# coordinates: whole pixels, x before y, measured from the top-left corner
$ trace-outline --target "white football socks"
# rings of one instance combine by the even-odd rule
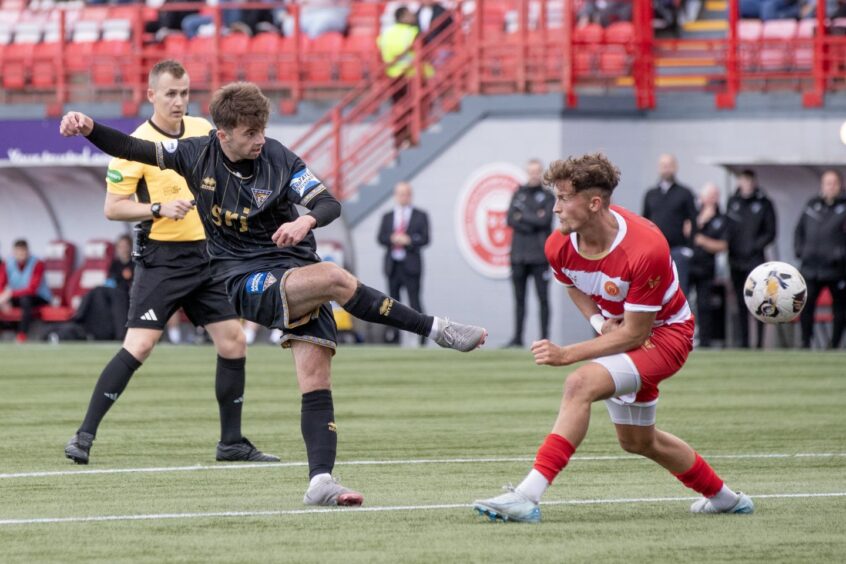
[[[522,482],[515,489],[535,503],[539,503],[541,498],[550,485],[545,476],[533,468]]]
[[[714,507],[722,511],[730,509],[736,505],[739,497],[738,494],[729,488],[724,484],[719,492],[714,496],[709,499]]]

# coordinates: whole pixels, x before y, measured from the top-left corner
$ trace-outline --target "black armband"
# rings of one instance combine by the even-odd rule
[[[156,143],[135,138],[110,127],[95,122],[92,131],[86,138],[94,145],[106,153],[112,156],[151,165],[157,166],[156,151]]]
[[[327,225],[336,219],[341,215],[341,205],[339,201],[332,196],[329,192],[325,190],[317,195],[309,202],[307,207],[311,210],[307,215],[315,218],[317,222],[315,227],[321,227]]]

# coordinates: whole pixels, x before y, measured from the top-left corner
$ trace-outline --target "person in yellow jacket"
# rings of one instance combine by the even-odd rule
[[[414,59],[415,55],[412,47],[419,32],[416,15],[406,6],[399,6],[395,12],[395,23],[380,34],[377,41],[382,60],[386,65],[386,75],[396,81],[392,88],[391,96],[394,107],[394,139],[396,148],[404,148],[412,142],[411,133],[409,125],[410,117],[410,105],[406,105],[408,94],[408,78],[415,75]],[[429,79],[434,73],[432,66],[424,62],[424,77]]]

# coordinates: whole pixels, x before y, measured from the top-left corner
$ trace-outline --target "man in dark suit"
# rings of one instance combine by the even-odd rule
[[[421,249],[429,244],[429,223],[427,213],[412,206],[412,186],[407,182],[401,181],[394,188],[394,210],[385,214],[382,219],[378,235],[378,242],[386,248],[384,267],[388,282],[390,296],[399,301],[401,288],[405,288],[409,304],[418,311],[423,311],[420,300],[420,292],[422,269]],[[399,341],[399,332],[389,330],[386,336],[386,341],[395,343]],[[425,339],[421,339],[421,345],[425,345]]]
[[[667,240],[670,247],[671,256],[676,266],[679,284],[684,294],[688,295],[689,265],[693,254],[692,245],[698,213],[692,191],[676,180],[678,165],[674,155],[664,154],[659,157],[659,183],[645,193],[642,216],[656,224]]]

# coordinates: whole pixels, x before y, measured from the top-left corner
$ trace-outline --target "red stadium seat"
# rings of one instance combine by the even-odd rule
[[[93,61],[91,67],[92,80],[96,86],[114,86],[130,82],[130,74],[133,68],[132,53],[132,44],[128,41],[100,41],[95,44]]]
[[[72,73],[85,73],[89,71],[91,60],[93,56],[95,46],[95,42],[71,42],[65,45],[65,66],[68,71]]]
[[[60,322],[70,320],[73,314],[73,310],[69,304],[69,295],[67,290],[70,286],[76,255],[76,248],[74,244],[63,240],[53,240],[48,245],[44,257],[45,270],[44,272],[45,280],[53,295],[51,304],[42,308],[39,313],[41,320],[47,322]]]
[[[249,50],[251,56],[247,59],[245,67],[245,76],[246,80],[262,84],[266,83],[270,78],[270,71],[273,67],[273,63],[280,48],[280,43],[281,37],[275,33],[264,32],[258,34],[253,37],[250,43]]]
[[[320,83],[329,83],[333,81],[336,75],[336,65],[344,46],[344,38],[342,34],[335,32],[329,32],[321,35],[304,43],[305,81]]]
[[[339,77],[342,82],[355,84],[366,77],[372,76],[378,67],[377,56],[376,38],[368,35],[354,35],[346,39],[340,61]]]
[[[251,40],[250,36],[244,33],[232,33],[232,34],[222,37],[220,41],[221,67],[220,66],[221,80],[224,83],[232,82],[241,78],[241,71],[245,57],[250,49]]]
[[[593,23],[574,28],[573,39],[574,43],[597,44],[602,42],[605,31],[599,24]]]
[[[51,88],[55,87],[60,69],[59,58],[60,48],[60,44],[56,42],[50,43],[42,43],[36,44],[33,59],[31,82],[35,88]]]
[[[295,45],[293,38],[281,37],[278,44],[278,49],[276,55],[276,81],[284,83],[289,83],[295,81],[297,70],[299,66],[296,60]]]
[[[211,78],[211,66],[214,49],[215,37],[194,37],[188,43],[188,55],[184,59],[184,65],[190,77],[192,87],[196,86],[201,88],[209,86]]]
[[[12,90],[21,90],[26,86],[28,71],[32,66],[33,56],[35,48],[35,44],[11,44],[5,47],[2,77],[2,85],[5,89]]]

